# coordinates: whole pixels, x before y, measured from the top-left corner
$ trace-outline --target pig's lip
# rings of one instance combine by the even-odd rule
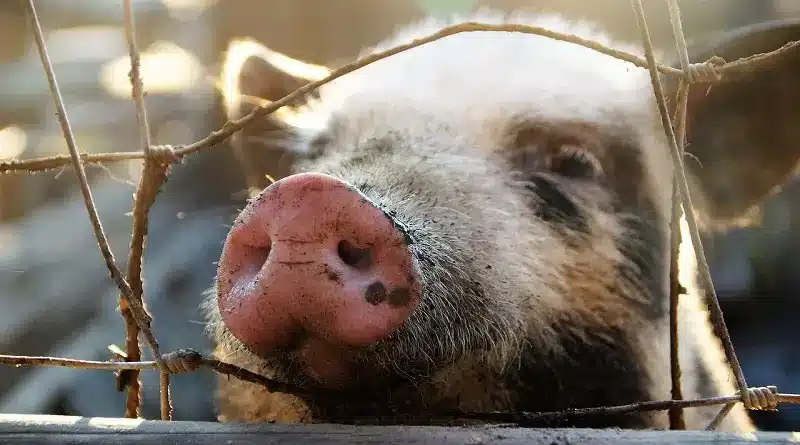
[[[307,339],[301,347],[293,354],[295,363],[307,376],[312,378],[317,384],[330,389],[344,389],[350,383],[357,352],[348,347],[335,345],[317,337]]]

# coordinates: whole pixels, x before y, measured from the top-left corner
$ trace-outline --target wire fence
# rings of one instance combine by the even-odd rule
[[[649,71],[661,121],[670,148],[675,174],[673,189],[670,306],[670,337],[672,400],[650,401],[618,406],[586,408],[544,413],[516,412],[475,413],[457,412],[454,416],[490,421],[517,423],[571,416],[630,413],[640,411],[669,411],[671,429],[685,429],[682,408],[716,405],[724,405],[707,429],[715,429],[737,402],[752,410],[775,410],[780,403],[800,404],[800,395],[779,393],[775,386],[752,388],[748,387],[728,333],[711,277],[697,226],[683,162],[683,147],[686,141],[686,109],[689,86],[696,83],[715,83],[725,75],[746,72],[759,64],[797,49],[800,42],[792,41],[773,51],[728,62],[716,56],[704,62],[690,62],[677,0],[666,0],[680,61],[680,69],[663,65],[656,60],[641,0],[631,0],[645,50],[645,58],[610,48],[596,42],[538,27],[513,24],[494,25],[471,22],[446,27],[433,34],[390,49],[367,56],[334,70],[326,77],[306,84],[281,99],[256,108],[241,118],[229,121],[205,138],[184,146],[152,146],[142,83],[139,73],[139,52],[136,45],[135,24],[131,0],[123,0],[125,31],[131,63],[130,78],[140,134],[141,151],[92,155],[79,152],[74,138],[44,41],[42,30],[33,0],[23,0],[57,111],[57,116],[69,151],[68,155],[0,163],[0,173],[44,171],[73,166],[93,230],[110,276],[120,290],[119,304],[126,328],[126,349],[112,348],[118,359],[106,362],[50,357],[0,355],[0,363],[15,366],[59,366],[117,371],[118,387],[129,390],[124,417],[138,417],[142,394],[138,373],[143,370],[160,371],[161,419],[171,421],[173,408],[170,391],[170,376],[207,367],[217,372],[262,385],[272,392],[283,392],[306,398],[318,395],[203,355],[192,349],[182,349],[163,354],[151,327],[152,318],[145,306],[142,281],[142,257],[145,245],[148,213],[173,164],[179,164],[184,157],[218,145],[259,118],[266,116],[331,81],[374,62],[451,35],[467,32],[514,32],[538,35],[583,46],[630,63]],[[679,381],[680,371],[677,336],[677,302],[682,288],[678,282],[677,253],[680,242],[679,220],[682,208],[685,214],[699,269],[700,285],[708,297],[711,321],[720,339],[736,380],[737,394],[684,401]],[[134,199],[132,230],[127,270],[123,272],[117,264],[103,230],[84,171],[84,165],[144,159],[142,174]],[[660,74],[679,78],[675,116],[670,116]],[[139,334],[153,354],[154,361],[142,361]]]

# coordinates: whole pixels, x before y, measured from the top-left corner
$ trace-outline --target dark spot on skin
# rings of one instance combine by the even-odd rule
[[[389,305],[396,307],[404,307],[409,304],[411,299],[410,290],[405,287],[399,287],[392,290],[389,294]]]
[[[558,226],[565,226],[573,230],[583,233],[588,233],[589,229],[584,212],[576,205],[574,201],[558,188],[557,184],[552,180],[540,175],[534,175],[531,180],[532,185],[528,188],[539,198],[539,202],[535,206],[534,214],[543,220]]]
[[[365,292],[365,297],[366,301],[373,305],[377,305],[381,303],[386,300],[387,296],[387,290],[384,284],[378,281],[375,281],[368,286]]]
[[[332,281],[337,283],[341,283],[341,277],[336,271],[332,270],[326,263],[325,268],[325,274],[327,275],[328,279]]]

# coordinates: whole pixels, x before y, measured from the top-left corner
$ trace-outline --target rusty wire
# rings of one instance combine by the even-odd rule
[[[148,214],[160,187],[168,175],[171,164],[181,161],[185,156],[216,146],[261,117],[271,114],[292,101],[339,77],[377,61],[448,36],[465,32],[516,32],[543,36],[580,45],[622,60],[649,71],[662,123],[671,151],[675,172],[673,192],[670,305],[670,340],[672,387],[672,400],[647,401],[621,406],[587,408],[545,413],[451,413],[455,416],[492,421],[523,423],[531,420],[573,416],[628,413],[639,411],[670,410],[670,427],[677,429],[685,428],[681,410],[686,407],[725,405],[707,429],[715,428],[735,404],[741,402],[748,409],[776,409],[779,403],[800,404],[800,395],[779,393],[776,386],[749,388],[733,349],[709,272],[692,207],[682,159],[682,148],[685,143],[686,99],[690,85],[694,83],[714,83],[727,73],[745,72],[757,65],[796,49],[800,42],[789,42],[776,50],[728,62],[715,57],[701,63],[690,63],[681,24],[680,13],[675,0],[666,0],[682,69],[665,66],[655,60],[641,0],[631,0],[645,47],[644,58],[571,35],[532,26],[512,24],[494,25],[470,22],[448,26],[428,36],[367,56],[334,70],[325,78],[308,83],[279,100],[256,108],[241,118],[229,121],[205,138],[185,146],[152,146],[143,99],[144,86],[139,74],[139,53],[136,47],[133,14],[130,0],[123,0],[125,28],[131,61],[130,77],[141,141],[141,151],[100,154],[82,154],[78,150],[51,65],[33,0],[24,0],[43,67],[46,74],[69,155],[34,159],[0,162],[0,173],[34,172],[73,166],[101,253],[111,277],[120,290],[120,303],[126,322],[126,350],[119,361],[100,362],[64,358],[0,355],[0,363],[15,366],[63,366],[77,368],[129,371],[123,383],[130,390],[125,412],[126,417],[138,417],[141,394],[138,372],[142,370],[157,370],[161,372],[161,418],[171,420],[172,410],[169,394],[169,376],[206,368],[266,387],[269,391],[290,393],[305,399],[312,397],[305,390],[267,378],[227,363],[205,357],[190,348],[162,354],[150,326],[152,319],[145,307],[141,273]],[[682,203],[697,258],[703,289],[708,294],[712,323],[721,336],[726,355],[736,378],[738,391],[736,395],[683,401],[679,384],[680,366],[677,359],[677,300],[682,288],[677,280],[676,246],[680,243],[678,223]],[[132,159],[144,159],[142,177],[134,199],[133,222],[127,277],[123,275],[115,261],[98,216],[84,171],[84,164],[98,164]],[[668,112],[659,74],[680,78],[674,127]],[[140,361],[138,334],[142,335],[153,353],[154,361]]]

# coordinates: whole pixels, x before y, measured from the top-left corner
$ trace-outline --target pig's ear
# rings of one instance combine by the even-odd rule
[[[249,113],[255,107],[265,105],[278,100],[307,83],[327,76],[331,70],[322,66],[298,60],[273,50],[253,40],[233,40],[228,46],[224,59],[220,81],[220,88],[223,96],[227,119],[237,119]],[[283,127],[300,127],[304,126],[302,109],[309,97],[302,97],[275,112],[268,117],[266,123]]]
[[[745,72],[725,74],[721,82],[713,84],[695,84],[690,89],[687,110],[687,156],[683,159],[695,185],[699,215],[709,228],[720,228],[732,224],[745,225],[751,222],[760,203],[794,177],[800,156],[800,46],[796,46],[782,56]],[[775,50],[792,41],[800,40],[800,19],[762,23],[737,29],[719,36],[712,42],[690,48],[690,57],[693,62],[705,61],[716,54],[729,61]],[[672,80],[667,88],[673,104],[676,81]]]

